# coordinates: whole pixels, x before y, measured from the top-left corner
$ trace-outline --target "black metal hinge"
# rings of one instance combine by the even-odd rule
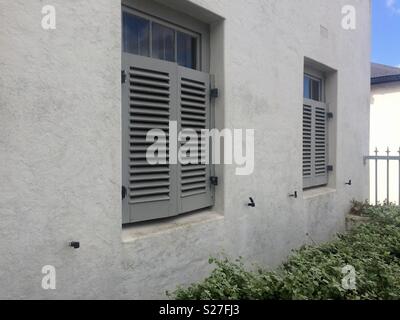
[[[218,98],[219,96],[219,92],[218,88],[212,88],[210,91],[210,97],[213,98]]]
[[[218,184],[218,177],[214,176],[211,176],[210,179],[211,184],[215,186],[219,185]]]
[[[327,114],[327,118],[329,119],[333,119],[334,118],[334,114],[332,112],[328,112]]]
[[[333,172],[334,171],[334,167],[332,165],[328,165],[327,167],[327,171],[329,172]]]
[[[122,195],[122,199],[125,199],[127,195],[127,188],[124,186],[122,186],[121,195]]]
[[[126,71],[125,70],[121,70],[121,83],[126,83],[127,75]]]

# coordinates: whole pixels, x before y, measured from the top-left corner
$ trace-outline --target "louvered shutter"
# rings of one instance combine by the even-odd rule
[[[153,143],[145,141],[147,132],[152,129],[162,129],[167,135],[167,150],[169,145],[169,120],[177,120],[177,70],[175,64],[134,55],[123,53],[123,69],[127,73],[126,82],[122,87],[123,155],[123,184],[127,189],[127,196],[123,202],[123,223],[129,223],[173,216],[177,211],[177,165],[164,164],[154,165],[149,164],[146,159],[147,148]]]
[[[178,67],[178,83],[179,105],[179,124],[180,130],[194,130],[199,138],[197,143],[198,151],[196,156],[198,164],[179,164],[178,174],[179,174],[178,200],[179,212],[184,213],[212,206],[214,202],[210,180],[212,165],[204,163],[206,154],[205,151],[207,144],[205,140],[201,138],[201,129],[211,129],[210,90],[210,75],[202,72],[182,67]],[[186,144],[186,141],[179,141],[180,145]]]
[[[328,182],[328,175],[327,168],[328,164],[327,157],[327,109],[326,104],[314,100],[304,99],[303,112],[303,184],[304,188],[326,185]]]

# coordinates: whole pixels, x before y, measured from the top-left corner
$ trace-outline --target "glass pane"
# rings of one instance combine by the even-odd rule
[[[321,101],[321,81],[319,80],[311,80],[312,86],[312,100],[319,101]]]
[[[150,48],[149,44],[150,25],[149,21],[140,17],[130,14],[126,12],[123,12],[123,51],[128,53],[140,55],[145,56],[149,56]]]
[[[181,32],[177,32],[177,61],[179,65],[189,68],[196,69],[197,65],[197,38]]]
[[[310,80],[312,79],[308,78],[310,77],[304,76],[304,98],[309,99],[311,99],[311,91]]]
[[[158,59],[170,61],[175,61],[175,39],[174,30],[156,23],[152,23],[152,57]]]

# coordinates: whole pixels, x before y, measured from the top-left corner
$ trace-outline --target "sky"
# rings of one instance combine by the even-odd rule
[[[400,0],[372,0],[372,61],[378,63],[400,67]]]

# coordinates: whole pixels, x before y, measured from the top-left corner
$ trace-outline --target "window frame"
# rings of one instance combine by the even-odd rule
[[[326,93],[325,89],[326,77],[324,73],[306,66],[303,73],[303,99],[302,110],[304,107],[304,105],[312,106],[314,108],[319,105],[324,105],[326,112],[329,112],[329,105],[326,101]],[[309,99],[304,96],[304,78],[306,76],[313,80],[319,81],[321,85],[320,91],[320,101],[314,100],[312,99],[312,95]],[[307,190],[324,187],[329,185],[329,172],[326,167],[326,178],[312,176],[310,177],[318,182],[311,184],[305,184],[305,179],[308,179],[302,174],[303,186],[303,190]],[[326,150],[325,161],[327,167],[329,164],[329,121],[330,120],[326,119],[326,132],[325,136],[326,142]],[[302,155],[302,169],[303,171],[304,159]],[[304,133],[302,131],[302,140],[303,141],[304,137]],[[302,150],[303,150],[304,143],[302,142]],[[317,181],[321,181],[325,181],[322,183]],[[304,119],[302,115],[302,122]]]
[[[323,74],[315,71],[313,73],[310,69],[306,69],[303,75],[303,87],[304,85],[304,77],[307,77],[311,79],[312,80],[318,81],[320,84],[320,94],[319,94],[321,99],[320,100],[316,100],[312,99],[312,93],[309,99],[315,101],[321,102],[325,103],[326,96],[325,91],[325,78]],[[303,99],[307,99],[309,98],[304,97],[304,87],[303,89]]]
[[[124,60],[127,56],[144,59],[150,64],[164,64],[177,69],[179,77],[180,71],[184,74],[194,72],[198,74],[203,73],[207,75],[207,96],[206,100],[209,104],[207,108],[209,113],[207,124],[210,128],[215,128],[215,123],[213,102],[210,98],[210,91],[213,82],[213,78],[210,74],[210,25],[195,18],[181,11],[177,11],[159,3],[149,0],[122,0],[121,13],[125,12],[149,20],[150,24],[150,33],[149,42],[152,43],[152,21],[175,30],[175,42],[177,42],[177,33],[181,32],[190,36],[197,36],[196,69],[194,69],[179,65],[177,61],[172,62],[151,57],[152,53],[150,50],[150,56],[142,56],[125,52],[121,47],[122,59],[122,70],[127,70]],[[122,224],[145,223],[149,220],[158,220],[166,218],[177,218],[184,214],[200,211],[207,210],[215,205],[215,186],[208,182],[209,178],[206,178],[208,185],[210,199],[206,200],[211,202],[206,207],[202,205],[192,210],[188,211],[188,205],[183,202],[184,197],[179,198],[177,205],[183,206],[172,214],[168,216],[149,218],[143,219],[139,217],[139,219],[127,216],[129,205],[125,198],[122,202]],[[126,93],[129,87],[125,83],[122,86],[122,113],[127,112],[124,108],[128,100]],[[129,191],[129,184],[127,180],[128,175],[124,175],[124,169],[128,167],[123,163],[129,158],[124,156],[124,150],[122,154],[123,171],[122,178],[122,183]],[[214,165],[208,164],[206,170],[210,176],[214,176],[215,170]],[[126,136],[123,134],[122,142],[123,148],[127,148]],[[123,124],[128,127],[126,122],[128,118],[123,116]],[[181,120],[179,120],[178,127],[178,131],[180,131]],[[180,112],[181,105],[179,102],[177,112]],[[180,188],[178,183],[175,188]],[[178,80],[178,88],[181,85]],[[202,199],[196,199],[197,203]],[[174,54],[177,56],[177,49]],[[197,195],[190,195],[191,198]]]
[[[177,33],[180,32],[191,36],[195,38],[197,43],[196,48],[196,68],[188,68],[191,69],[206,72],[205,67],[203,61],[206,59],[202,56],[204,51],[202,48],[204,44],[203,33],[195,31],[179,24],[171,22],[165,19],[159,17],[150,13],[144,12],[138,9],[132,7],[124,2],[123,1],[122,6],[121,13],[125,12],[129,14],[135,15],[141,18],[148,20],[150,25],[149,30],[149,58],[160,60],[152,56],[153,42],[153,23],[156,23],[162,26],[172,29],[174,32],[174,61],[164,60],[166,61],[178,64],[179,65],[177,60],[178,56]]]

